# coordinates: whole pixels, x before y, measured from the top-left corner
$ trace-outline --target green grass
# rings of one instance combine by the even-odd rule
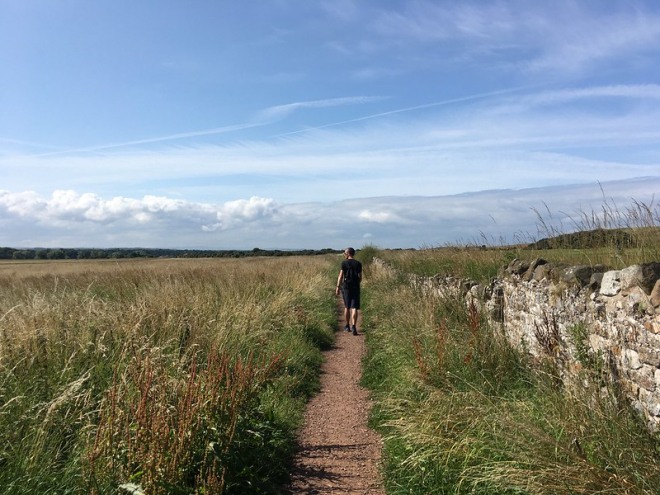
[[[649,434],[641,420],[613,386],[601,388],[600,371],[585,359],[585,383],[592,383],[575,394],[562,387],[551,366],[531,362],[525,354],[511,347],[502,336],[489,327],[482,315],[458,301],[416,291],[394,275],[373,271],[365,295],[364,319],[368,346],[363,383],[372,390],[375,403],[370,423],[384,436],[384,465],[387,490],[391,494],[490,494],[657,493],[660,485],[660,439]],[[452,252],[454,266],[468,266],[456,258]]]
[[[499,268],[509,261],[517,257],[519,253],[517,249],[485,249],[474,247],[445,246],[447,247],[428,248],[417,250],[378,250],[378,256],[395,268],[403,272],[429,277],[437,275],[454,275],[478,281],[488,281],[497,274]]]

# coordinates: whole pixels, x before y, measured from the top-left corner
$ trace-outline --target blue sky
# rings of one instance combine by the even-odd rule
[[[601,211],[605,200],[623,210],[637,201],[654,207],[660,179],[660,7],[659,1],[522,1],[247,0],[242,2],[170,1],[0,0],[0,247],[163,247],[215,249],[359,247],[368,243],[383,247],[420,247],[483,239],[538,238],[538,211],[548,211],[568,230],[580,212]]]

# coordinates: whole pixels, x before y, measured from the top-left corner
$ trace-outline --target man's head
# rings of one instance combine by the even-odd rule
[[[353,257],[355,254],[355,249],[351,247],[347,247],[344,252],[345,255],[349,257]]]

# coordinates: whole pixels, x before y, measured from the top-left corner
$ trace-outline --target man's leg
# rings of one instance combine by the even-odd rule
[[[351,319],[352,331],[353,335],[358,335],[356,326],[357,322],[358,310],[354,308],[351,308]]]
[[[360,306],[360,289],[358,288],[354,291],[353,295],[351,307],[352,331],[353,335],[358,335],[356,326],[357,328],[358,313]]]
[[[350,308],[348,294],[346,289],[342,289],[341,291],[341,295],[343,300],[344,306],[344,314],[345,324],[344,328],[346,331],[350,331],[350,313],[349,306]]]

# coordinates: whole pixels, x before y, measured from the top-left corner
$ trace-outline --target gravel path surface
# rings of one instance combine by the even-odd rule
[[[371,403],[366,390],[359,386],[362,359],[365,352],[364,336],[361,332],[361,315],[358,320],[358,335],[354,336],[343,329],[343,314],[341,316],[335,344],[324,353],[325,361],[322,369],[320,393],[309,402],[305,415],[305,422],[299,436],[300,450],[295,460],[289,494],[357,494],[384,495],[379,473],[381,449],[381,440],[378,434],[367,426]]]

